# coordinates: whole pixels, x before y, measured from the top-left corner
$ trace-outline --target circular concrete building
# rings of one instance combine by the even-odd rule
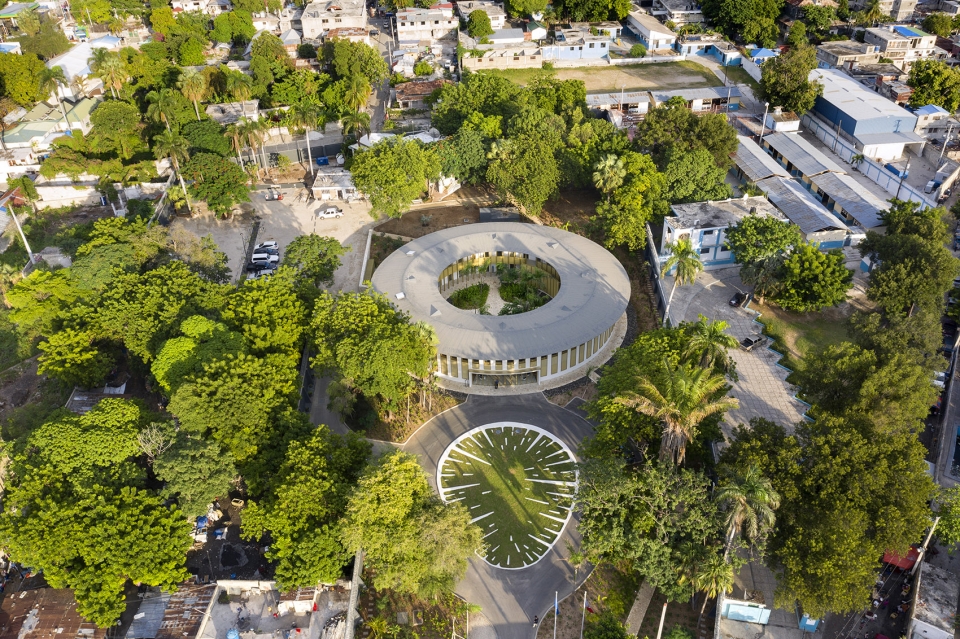
[[[388,257],[375,271],[372,285],[415,321],[423,321],[433,326],[438,338],[437,377],[464,385],[532,385],[531,391],[548,381],[603,363],[596,359],[614,333],[614,327],[624,317],[630,294],[630,283],[623,266],[606,249],[583,237],[555,228],[530,224],[497,222],[458,226],[415,239]],[[525,269],[535,273],[538,294],[551,299],[536,309],[513,315],[487,315],[455,307],[446,300],[455,290],[494,277],[498,266],[502,269]]]

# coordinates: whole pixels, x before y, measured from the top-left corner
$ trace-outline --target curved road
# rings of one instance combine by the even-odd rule
[[[569,553],[568,546],[579,547],[575,515],[566,526],[557,542],[536,565],[520,570],[503,570],[491,566],[478,557],[471,558],[468,572],[456,589],[457,593],[469,601],[480,605],[484,614],[494,627],[499,639],[529,639],[535,635],[531,621],[536,614],[545,620],[558,592],[561,599],[574,590],[574,570],[566,560]],[[497,397],[471,395],[466,402],[435,417],[422,426],[403,446],[404,451],[418,455],[435,490],[437,464],[444,449],[458,436],[475,427],[494,422],[511,421],[538,426],[561,438],[572,451],[577,451],[580,442],[594,432],[592,426],[577,414],[547,401],[541,392],[529,395]],[[588,571],[580,570],[580,580],[584,578]]]

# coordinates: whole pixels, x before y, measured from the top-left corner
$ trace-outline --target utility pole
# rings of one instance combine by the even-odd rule
[[[769,102],[765,102],[765,109],[762,124],[761,132],[759,140],[760,145],[762,146],[762,143],[765,132],[765,126],[766,118],[769,107]]]
[[[922,561],[924,560],[928,545],[937,526],[941,518],[937,516],[927,535],[923,544],[919,550],[919,556],[911,571],[911,575],[915,575]]]
[[[587,593],[585,589],[583,603],[582,618],[580,635],[580,639],[583,639],[583,633],[585,622],[585,611],[586,609]]]
[[[952,132],[953,124],[949,124],[948,132],[943,144],[938,162],[938,170],[940,167],[940,162],[941,164],[946,149],[949,142],[950,136]]]
[[[664,626],[666,612],[668,603],[664,602],[661,617],[657,634],[657,639],[661,639],[662,635],[663,626]]]
[[[11,206],[8,211],[7,207],[3,206],[0,206],[0,213],[5,212],[9,212],[15,224],[29,256],[29,263],[32,264],[35,262],[35,257],[31,250],[26,237],[18,220],[16,213]]]
[[[895,198],[899,199],[900,192],[904,181],[909,172],[910,160],[908,159],[905,169],[903,173],[900,178],[899,184],[898,185],[898,189]]]

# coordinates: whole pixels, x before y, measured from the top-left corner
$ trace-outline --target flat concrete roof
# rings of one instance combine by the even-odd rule
[[[630,295],[630,283],[626,271],[615,257],[601,246],[583,237],[556,228],[530,224],[497,222],[466,225],[442,230],[412,241],[391,254],[375,271],[372,282],[375,289],[386,295],[397,308],[410,314],[414,321],[424,321],[434,327],[444,354],[487,360],[535,357],[554,353],[585,342],[613,326],[625,311]],[[497,251],[521,253],[547,262],[558,272],[561,287],[555,298],[540,308],[518,315],[492,316],[459,309],[449,304],[439,289],[438,280],[442,271],[462,258],[485,252],[495,255]]]
[[[671,209],[674,214],[674,218],[667,218],[666,221],[676,228],[690,229],[695,228],[717,228],[736,225],[740,220],[752,214],[764,217],[774,217],[786,222],[786,218],[764,197],[758,196],[723,200],[671,205]]]

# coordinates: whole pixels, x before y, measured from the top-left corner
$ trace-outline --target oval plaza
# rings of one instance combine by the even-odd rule
[[[414,240],[390,255],[376,270],[372,282],[375,289],[386,295],[397,308],[410,314],[413,321],[423,321],[434,327],[438,340],[437,376],[469,387],[475,384],[538,384],[602,362],[593,361],[614,334],[614,326],[624,316],[630,295],[630,281],[620,262],[604,248],[583,237],[559,229],[531,224],[501,222],[473,224],[442,230]],[[552,297],[546,304],[527,312],[512,315],[494,316],[456,308],[445,299],[478,273],[495,273],[498,265],[502,268],[530,269],[537,273],[539,293]]]

